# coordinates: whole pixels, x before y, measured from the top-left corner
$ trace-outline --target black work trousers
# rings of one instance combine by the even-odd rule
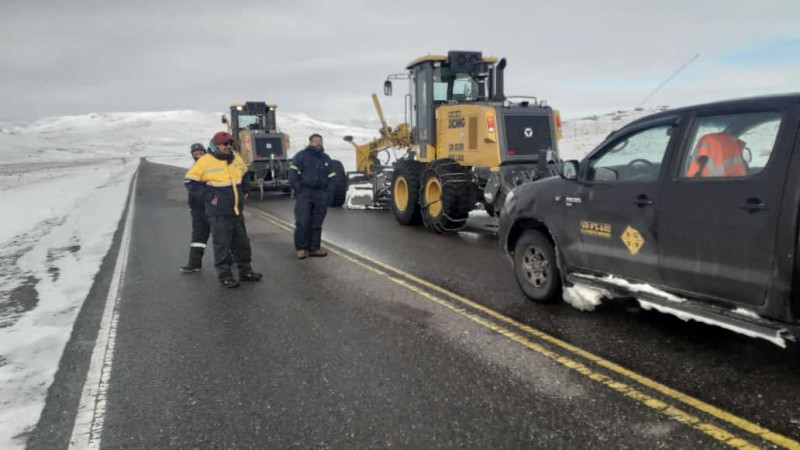
[[[189,259],[189,265],[196,267],[201,267],[204,253],[210,233],[210,225],[208,217],[204,210],[190,209],[192,221],[192,230]]]
[[[209,217],[213,242],[215,262],[215,269],[220,277],[231,275],[231,270],[233,263],[237,265],[240,274],[251,270],[251,248],[245,225],[244,216],[241,214],[237,216],[213,216]]]
[[[321,189],[317,189],[301,188],[296,194],[295,213],[295,226],[294,237],[295,249],[299,251],[302,250],[314,251],[319,249],[321,245],[322,224],[326,215],[328,203],[328,196],[325,190]]]

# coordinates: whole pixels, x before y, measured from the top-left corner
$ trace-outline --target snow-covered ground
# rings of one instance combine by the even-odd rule
[[[631,111],[617,111],[602,115],[595,115],[577,119],[565,120],[562,129],[562,139],[559,143],[559,148],[562,159],[566,160],[573,159],[580,159],[605,139],[610,133],[635,120],[656,112],[666,110],[666,105],[651,109],[639,109]]]
[[[190,111],[168,111],[143,113],[110,113],[46,118],[29,123],[0,124],[0,200],[6,220],[0,222],[0,449],[24,448],[26,435],[36,424],[75,320],[104,256],[108,251],[122,213],[129,185],[141,157],[157,162],[184,167],[190,166],[189,145],[194,142],[206,143],[215,132],[226,128],[220,122],[221,113]],[[377,131],[353,125],[344,125],[318,121],[304,114],[279,112],[278,123],[293,138],[289,155],[302,148],[311,132],[324,135],[326,150],[349,170],[354,169],[354,149],[341,138],[350,133],[360,144],[377,135]],[[565,122],[561,148],[564,158],[579,158],[604,139],[608,133],[651,111],[622,112]],[[347,124],[370,123],[353,119]]]
[[[90,159],[106,159],[110,157],[146,157],[153,161],[185,167],[191,163],[189,156],[189,145],[195,141],[207,145],[210,138],[215,132],[227,129],[220,121],[222,113],[190,111],[166,111],[147,113],[96,113],[74,116],[51,117],[24,124],[0,124],[0,164],[11,163],[71,162]],[[301,113],[283,113],[279,111],[278,122],[280,129],[289,134],[291,141],[289,156],[303,148],[309,135],[316,132],[324,136],[326,149],[334,159],[341,159],[346,168],[354,169],[354,153],[351,145],[342,140],[345,135],[353,135],[357,141],[362,142],[376,135],[374,130],[319,121]]]

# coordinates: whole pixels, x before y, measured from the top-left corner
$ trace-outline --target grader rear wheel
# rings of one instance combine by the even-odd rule
[[[426,227],[438,233],[455,232],[464,228],[470,211],[474,208],[475,201],[471,182],[465,168],[449,158],[432,162],[426,168],[422,175],[421,197],[423,221]]]

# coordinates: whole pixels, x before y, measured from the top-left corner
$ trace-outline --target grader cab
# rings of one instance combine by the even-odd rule
[[[228,129],[234,139],[234,147],[240,154],[249,168],[248,174],[252,188],[260,190],[262,200],[265,190],[281,191],[286,193],[290,192],[288,177],[289,162],[287,153],[290,145],[289,135],[281,132],[276,126],[276,105],[263,102],[246,102],[242,104],[235,104],[230,106],[230,118],[223,115],[222,122],[228,125]]]
[[[382,123],[381,136],[370,142],[360,145],[345,137],[356,148],[358,172],[372,182],[376,205],[382,200],[389,204],[395,218],[402,224],[423,224],[438,233],[459,231],[465,227],[470,212],[481,204],[491,216],[499,214],[507,193],[517,185],[556,174],[559,159],[557,143],[560,138],[560,119],[558,111],[532,96],[507,97],[504,92],[504,73],[507,60],[484,56],[479,51],[451,51],[445,56],[428,55],[417,59],[408,64],[406,73],[389,75],[384,85],[384,94],[392,95],[392,80],[409,80],[409,89],[405,103],[406,122],[393,129],[386,125],[377,97],[373,93],[373,99]],[[405,151],[390,168],[380,162],[378,154],[391,148]]]

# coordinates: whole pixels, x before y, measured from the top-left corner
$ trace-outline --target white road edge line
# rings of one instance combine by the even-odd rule
[[[123,286],[130,244],[132,221],[134,214],[135,197],[138,178],[138,168],[133,180],[127,207],[127,214],[120,246],[97,337],[78,408],[75,422],[69,443],[69,449],[99,449],[105,415],[107,390],[113,362],[117,323],[118,302]]]

